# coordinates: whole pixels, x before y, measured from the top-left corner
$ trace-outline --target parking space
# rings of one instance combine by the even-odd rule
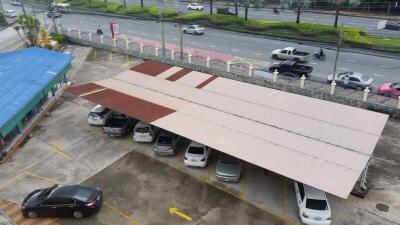
[[[17,153],[10,162],[0,166],[0,198],[19,204],[26,195],[34,189],[58,183],[70,184],[79,183],[101,187],[105,195],[105,201],[102,208],[98,214],[81,220],[69,219],[56,219],[58,224],[89,224],[93,225],[112,224],[269,224],[300,224],[292,181],[274,173],[244,162],[240,183],[227,183],[218,181],[215,176],[218,151],[213,151],[208,165],[204,168],[187,167],[183,164],[185,151],[190,141],[183,138],[179,143],[177,156],[159,156],[154,153],[153,144],[141,144],[133,141],[132,134],[119,138],[111,138],[104,134],[101,127],[90,126],[87,122],[87,115],[94,104],[67,94],[35,130],[31,137]],[[346,200],[328,195],[333,213],[333,224],[347,225],[358,224],[376,224],[391,225],[400,224],[400,198],[399,194],[400,180],[398,169],[400,162],[400,148],[398,135],[400,128],[399,121],[389,120],[375,151],[371,163],[369,179],[370,192],[365,200],[351,196]],[[99,52],[93,53],[80,64],[81,68],[74,72],[73,80],[76,84],[101,79],[118,73],[135,63],[135,59],[128,59],[124,56]],[[192,219],[191,222],[169,212],[170,208],[175,208]],[[389,209],[385,212],[378,209],[377,204],[387,205]]]

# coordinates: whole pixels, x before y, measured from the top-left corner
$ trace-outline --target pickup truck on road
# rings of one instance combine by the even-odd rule
[[[309,76],[313,70],[313,68],[309,66],[304,65],[300,65],[295,61],[291,60],[287,60],[282,62],[272,64],[269,68],[269,72],[273,73],[276,69],[279,73],[279,74],[291,76],[296,76],[301,77],[302,75]]]
[[[129,133],[132,129],[133,125],[133,121],[131,118],[123,116],[119,116],[117,117],[113,117],[106,119],[103,129],[104,133],[106,133],[110,136],[123,136]]]
[[[281,49],[277,49],[273,51],[272,52],[272,58],[277,59],[294,60],[300,62],[306,62],[308,59],[310,55],[310,53],[298,51],[295,48],[291,47],[286,47],[288,48]]]

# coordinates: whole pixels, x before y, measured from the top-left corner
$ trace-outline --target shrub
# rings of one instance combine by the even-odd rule
[[[98,0],[91,0],[91,1],[90,5],[88,2],[87,7],[96,9],[100,8],[104,8],[105,6],[105,5],[104,1]]]
[[[53,48],[53,46],[49,44],[47,44],[43,47],[50,50],[54,49]]]
[[[66,35],[64,34],[57,34],[56,37],[56,41],[59,43],[63,43],[65,41],[66,37]]]
[[[86,5],[88,1],[86,0],[70,0],[69,2],[71,6],[81,6]]]
[[[208,15],[208,14],[200,12],[191,12],[193,13],[188,13],[180,16],[177,18],[178,20],[189,21],[194,21],[203,20],[207,19]]]
[[[164,8],[160,9],[159,7],[153,6],[149,6],[148,10],[149,14],[153,17],[159,17],[160,12],[160,10],[162,14],[163,13],[165,18],[172,17],[177,15],[177,11],[175,9],[171,8]]]
[[[147,7],[135,6],[130,6],[132,7],[128,7],[126,10],[126,13],[129,14],[138,14],[148,12],[148,8]]]
[[[123,7],[121,4],[113,2],[107,2],[106,5],[106,10],[107,12],[111,12],[111,13],[115,12]]]
[[[243,24],[244,19],[241,17],[237,17],[229,15],[213,14],[212,15],[208,15],[207,17],[210,22],[216,25],[227,25],[232,24],[239,25]]]

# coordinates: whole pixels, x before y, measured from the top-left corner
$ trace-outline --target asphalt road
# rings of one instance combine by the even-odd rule
[[[212,29],[207,29],[205,34],[200,36],[188,35],[184,35],[184,43],[185,47],[209,50],[210,51],[261,61],[265,61],[266,64],[274,61],[269,57],[272,50],[289,46],[312,53],[319,50],[319,47],[298,43],[252,36],[231,32]],[[62,19],[57,21],[63,28],[78,29],[85,31],[95,32],[99,25],[104,26],[103,30],[106,36],[111,34],[108,29],[110,21],[119,22],[120,33],[136,37],[159,41],[161,40],[161,33],[160,24],[153,21],[146,21],[79,14],[63,14]],[[395,59],[355,53],[349,52],[340,52],[338,61],[337,72],[354,71],[368,74],[375,79],[374,85],[377,85],[388,82],[395,82],[399,81],[400,67],[399,60]],[[309,64],[314,67],[313,78],[316,79],[325,80],[328,75],[333,73],[334,62],[336,51],[328,49],[324,49],[328,59],[324,61],[311,60]],[[165,34],[167,43],[179,44],[179,30],[171,23],[165,23]],[[49,25],[52,21],[45,17],[43,13],[36,13],[37,17],[44,23]]]
[[[360,27],[366,29],[371,33],[376,33],[396,36],[400,35],[400,31],[380,30],[378,32],[377,28],[378,22],[382,19],[368,18],[357,17],[349,16],[340,16],[338,22],[339,26],[340,25],[355,27]],[[280,21],[296,21],[297,13],[292,10],[287,10],[283,11],[278,14],[273,14],[271,9],[258,9],[250,8],[248,14],[249,18],[260,19],[266,19]],[[300,17],[300,21],[304,22],[330,24],[334,24],[335,15],[315,13],[311,12],[302,12]],[[164,1],[163,6],[168,7],[179,9],[180,11],[187,12],[191,12],[187,8],[187,2]],[[154,0],[144,0],[144,5],[155,5],[162,6],[160,1]],[[140,5],[140,0],[126,0],[127,6],[136,5]],[[223,3],[214,3],[213,11],[216,13],[216,7],[229,7]],[[210,12],[209,6],[207,1],[207,4],[204,4],[204,12]],[[239,15],[244,16],[244,9],[240,6],[238,10]],[[123,0],[111,0],[122,4],[123,4]],[[231,11],[234,12],[234,7],[230,6]]]

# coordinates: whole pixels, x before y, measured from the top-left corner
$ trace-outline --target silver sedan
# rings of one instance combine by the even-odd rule
[[[205,29],[204,28],[199,26],[200,25],[189,25],[191,26],[184,27],[183,30],[184,33],[193,34],[203,34]]]
[[[335,82],[339,85],[345,85],[346,76],[348,79],[348,83],[347,87],[349,88],[360,89],[364,90],[366,87],[371,88],[373,83],[374,79],[362,73],[354,72],[342,72],[344,73],[339,73],[336,77]],[[328,82],[331,83],[332,81],[333,75],[329,75],[328,78]]]

